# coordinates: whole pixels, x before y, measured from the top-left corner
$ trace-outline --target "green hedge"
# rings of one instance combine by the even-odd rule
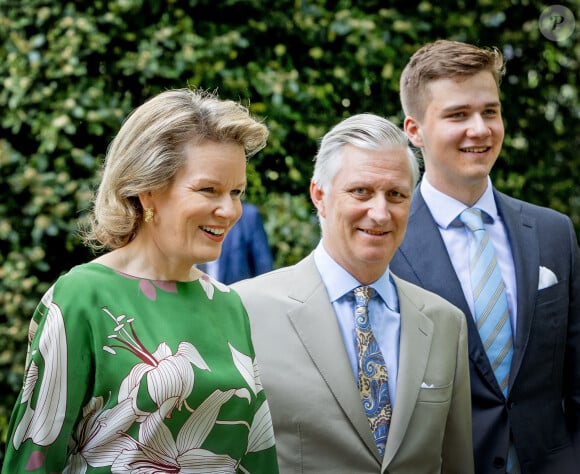
[[[549,41],[539,32],[538,19],[545,5],[535,0],[426,1],[258,0],[127,0],[79,2],[60,0],[0,0],[0,174],[2,182],[0,205],[0,429],[4,438],[9,413],[21,382],[28,321],[41,294],[56,277],[71,266],[92,257],[75,236],[77,222],[85,215],[107,145],[128,112],[163,89],[192,85],[218,91],[222,97],[242,100],[272,130],[268,147],[251,160],[249,200],[258,203],[264,215],[277,266],[295,262],[311,250],[318,238],[317,221],[306,195],[318,138],[341,118],[368,110],[402,123],[397,87],[400,73],[409,56],[425,41],[447,38],[500,47],[509,59],[503,89],[504,114],[507,130],[504,150],[493,175],[497,187],[513,195],[569,214],[580,231],[580,104],[577,87],[580,52],[577,29],[571,38],[558,42]],[[577,0],[565,3],[579,18],[580,6]]]

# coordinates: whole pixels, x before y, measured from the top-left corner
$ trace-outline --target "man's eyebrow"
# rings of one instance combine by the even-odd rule
[[[442,109],[442,112],[447,113],[456,111],[461,110],[468,110],[474,108],[472,105],[468,104],[456,104]],[[495,107],[501,107],[501,103],[498,101],[492,101],[494,102],[489,102],[485,104],[484,103],[484,108]]]

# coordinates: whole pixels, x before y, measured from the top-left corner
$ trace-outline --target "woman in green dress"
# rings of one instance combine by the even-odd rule
[[[83,231],[89,246],[107,251],[92,261],[75,267],[58,279],[43,297],[31,321],[24,383],[11,418],[3,473],[237,473],[278,473],[270,413],[258,374],[246,311],[236,293],[198,270],[195,265],[218,258],[225,235],[241,215],[241,200],[246,184],[246,159],[266,146],[268,129],[249,115],[247,108],[202,91],[182,89],[165,91],[137,108],[126,120],[109,148],[89,225]]]

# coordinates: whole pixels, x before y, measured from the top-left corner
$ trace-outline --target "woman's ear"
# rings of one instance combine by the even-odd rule
[[[152,194],[149,190],[148,192],[140,193],[137,196],[141,205],[142,209],[148,208],[152,208],[154,207],[152,198]]]

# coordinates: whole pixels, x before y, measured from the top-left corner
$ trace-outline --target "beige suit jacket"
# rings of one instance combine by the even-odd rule
[[[473,473],[470,393],[465,318],[462,312],[438,296],[393,276],[399,296],[401,319],[399,373],[391,424],[383,461],[379,457],[345,349],[337,320],[320,275],[311,255],[295,265],[231,285],[242,297],[250,318],[259,369],[272,414],[281,473],[338,474],[381,473],[398,474]]]

